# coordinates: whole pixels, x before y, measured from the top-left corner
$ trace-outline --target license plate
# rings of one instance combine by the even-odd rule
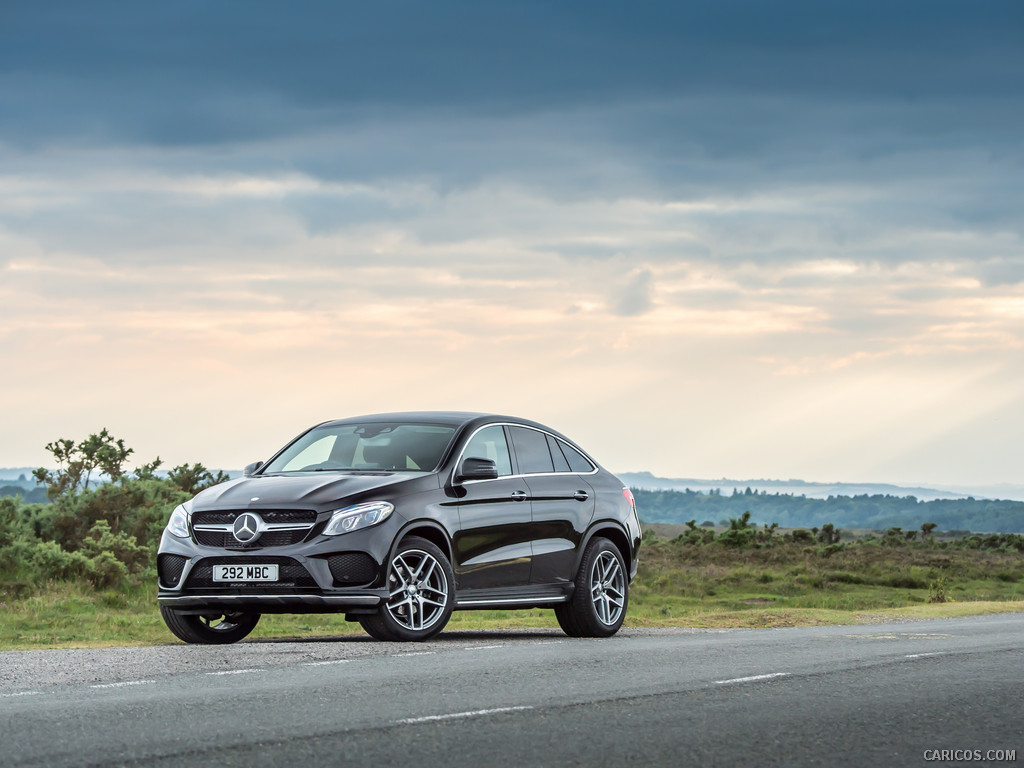
[[[279,566],[275,564],[268,564],[264,565],[213,565],[212,581],[217,582],[273,582],[278,580]]]

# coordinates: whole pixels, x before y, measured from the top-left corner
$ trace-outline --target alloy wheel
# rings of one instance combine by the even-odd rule
[[[414,631],[420,631],[430,628],[444,615],[449,598],[449,585],[444,570],[432,554],[418,549],[407,549],[394,557],[389,570],[389,596],[386,608],[393,620],[403,628]]]
[[[623,571],[618,559],[610,551],[602,551],[594,561],[591,578],[591,597],[599,620],[604,624],[610,626],[617,622],[624,608],[625,602],[625,579]]]

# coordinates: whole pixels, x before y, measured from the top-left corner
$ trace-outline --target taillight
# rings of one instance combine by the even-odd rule
[[[636,511],[636,505],[634,497],[632,493],[629,488],[624,487],[622,490],[623,495],[630,505],[634,512]]]

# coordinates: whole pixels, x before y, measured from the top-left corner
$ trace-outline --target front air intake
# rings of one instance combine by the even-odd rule
[[[368,554],[356,552],[334,554],[327,558],[329,568],[333,577],[335,586],[366,586],[375,580],[378,572],[379,566]]]
[[[159,580],[160,584],[165,587],[172,588],[176,587],[181,577],[183,570],[188,558],[179,555],[169,554],[162,554],[158,556],[157,565]]]

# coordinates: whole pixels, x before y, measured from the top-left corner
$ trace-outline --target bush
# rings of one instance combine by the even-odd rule
[[[59,580],[80,578],[85,575],[89,567],[89,560],[83,553],[66,551],[55,542],[38,542],[33,549],[30,562],[36,573],[44,579],[52,579]]]
[[[128,572],[136,574],[149,564],[151,556],[151,549],[138,545],[133,537],[123,533],[114,534],[106,521],[101,520],[95,523],[90,530],[89,535],[83,543],[82,551],[94,559],[102,554],[108,553],[126,566]]]
[[[120,585],[128,575],[128,568],[110,552],[105,551],[88,561],[86,576],[92,585],[97,589],[101,589]]]

